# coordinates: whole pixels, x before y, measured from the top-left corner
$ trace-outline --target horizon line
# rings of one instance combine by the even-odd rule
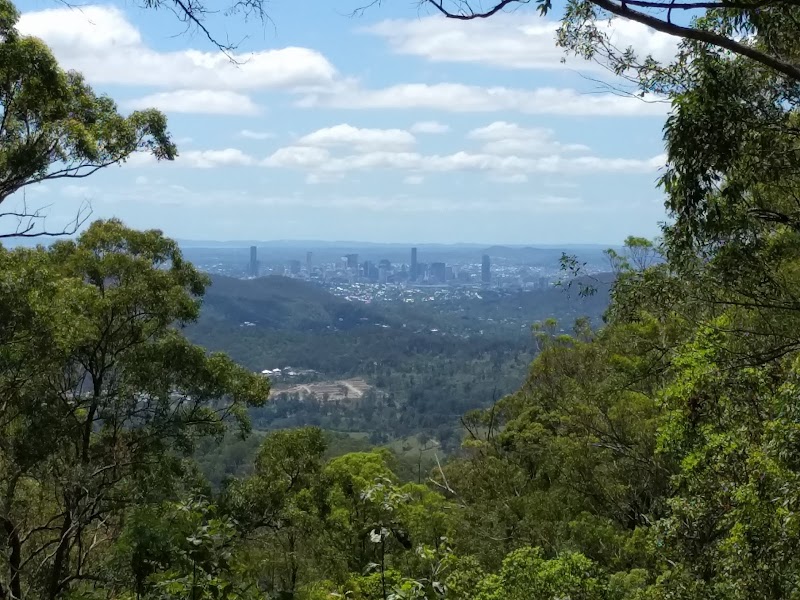
[[[287,244],[325,244],[348,245],[403,246],[411,247],[422,246],[473,246],[477,247],[500,246],[515,248],[551,248],[585,246],[622,246],[625,242],[569,242],[545,243],[527,242],[523,243],[513,242],[383,242],[351,240],[296,239],[287,238],[268,240],[255,240],[249,239],[235,240],[197,239],[173,237],[180,244],[184,243],[201,244],[223,244],[232,245],[239,244],[244,248],[254,245]]]

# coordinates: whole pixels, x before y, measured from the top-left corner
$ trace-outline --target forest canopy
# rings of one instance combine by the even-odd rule
[[[524,385],[489,408],[464,414],[462,451],[409,482],[390,451],[369,449],[332,455],[326,434],[314,426],[274,432],[260,440],[252,470],[212,488],[193,457],[202,445],[250,433],[249,408],[265,405],[270,383],[224,356],[188,342],[180,328],[196,320],[208,279],[183,259],[177,244],[158,231],[135,231],[116,220],[97,221],[76,238],[33,249],[0,249],[0,600],[101,598],[106,599],[426,599],[739,600],[800,598],[800,298],[800,228],[797,64],[800,48],[796,5],[783,1],[723,2],[696,5],[703,13],[676,33],[685,39],[673,64],[661,65],[626,52],[617,55],[617,70],[673,103],[664,131],[669,164],[661,180],[670,217],[658,242],[629,238],[625,253],[610,255],[617,272],[603,326],[596,329],[580,318],[566,335],[551,321],[533,328],[538,350]],[[167,160],[175,155],[163,116],[153,110],[122,117],[109,99],[95,96],[78,75],[62,72],[43,43],[15,33],[16,10],[6,2],[0,11],[0,65],[5,77],[0,182],[10,193],[35,180],[90,173],[144,148]],[[568,3],[561,42],[585,55],[610,50],[595,28],[600,9],[625,17],[632,11],[665,8],[657,2],[608,3],[597,0]]]

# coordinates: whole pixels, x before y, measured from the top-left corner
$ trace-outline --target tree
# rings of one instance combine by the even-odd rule
[[[0,204],[4,203],[10,195],[33,183],[64,178],[84,178],[103,168],[123,162],[136,152],[152,153],[158,160],[173,160],[178,153],[169,136],[165,115],[155,110],[137,111],[126,117],[121,115],[110,98],[96,95],[78,73],[61,69],[47,46],[40,40],[19,34],[15,28],[20,14],[10,1],[0,0],[0,105],[2,112],[0,123]],[[17,219],[17,227],[14,231],[0,233],[0,237],[38,236],[52,233],[43,228],[44,214],[39,211],[30,212],[24,208],[0,213],[0,218]],[[84,222],[88,214],[82,212],[67,229],[58,233],[74,233]]]
[[[49,249],[0,251],[3,277],[0,303],[5,309],[0,342],[0,461],[2,545],[8,552],[0,578],[0,598],[61,598],[90,581],[102,582],[102,553],[118,535],[128,507],[164,501],[184,469],[182,458],[191,454],[197,440],[206,435],[221,436],[229,426],[248,432],[247,406],[264,404],[269,393],[268,381],[237,366],[222,354],[210,354],[186,341],[174,326],[196,320],[207,279],[184,261],[176,244],[156,231],[135,232],[114,221],[95,222],[75,241],[58,242]]]
[[[324,509],[318,480],[323,466],[323,456],[327,445],[321,430],[312,426],[295,430],[274,432],[265,437],[258,452],[252,477],[232,483],[224,494],[225,504],[240,528],[253,544],[258,566],[254,576],[268,592],[293,597],[300,585],[308,582],[309,564],[319,551],[314,542],[320,534],[320,514]]]
[[[143,516],[141,510],[132,518],[124,539],[135,574],[139,576],[135,590],[140,598],[164,600],[255,600],[263,597],[247,576],[246,554],[236,523],[216,506],[205,500],[191,499],[177,503],[166,504]]]

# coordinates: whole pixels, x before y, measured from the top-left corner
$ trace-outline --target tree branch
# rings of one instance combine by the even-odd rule
[[[705,8],[723,8],[747,10],[755,10],[763,6],[781,4],[797,6],[796,0],[763,0],[754,3],[732,2],[709,2],[705,1],[669,4],[652,0],[637,0],[616,2],[612,0],[589,0],[596,6],[614,15],[643,24],[662,33],[719,47],[751,59],[780,73],[795,81],[800,81],[800,67],[725,36],[709,31],[677,25],[673,23],[631,8],[628,5],[652,8],[691,10]],[[512,4],[527,4],[529,0],[502,0],[485,12],[471,12],[467,13],[453,12],[444,7],[443,0],[424,0],[448,18],[460,20],[467,20],[488,18]]]
[[[796,81],[800,81],[800,68],[754,48],[713,32],[673,24],[639,11],[628,8],[625,2],[617,3],[612,0],[590,0],[593,4],[615,15],[643,24],[663,33],[670,35],[716,46],[746,57],[777,71]]]
[[[80,206],[74,218],[60,230],[48,230],[45,223],[48,216],[43,212],[47,207],[42,207],[30,212],[27,208],[27,202],[23,200],[23,207],[19,210],[0,213],[0,219],[7,218],[16,219],[17,223],[14,231],[8,233],[0,232],[0,239],[54,237],[68,236],[76,233],[88,220],[92,213],[91,203],[86,201]]]

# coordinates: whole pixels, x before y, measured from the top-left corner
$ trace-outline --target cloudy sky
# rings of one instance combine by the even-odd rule
[[[158,227],[174,237],[197,239],[305,239],[409,242],[544,243],[616,243],[629,234],[653,236],[664,215],[662,195],[654,186],[664,162],[661,132],[667,106],[617,94],[597,81],[613,82],[599,66],[563,56],[553,41],[555,23],[524,11],[473,22],[448,21],[402,1],[373,7],[360,17],[348,16],[361,5],[355,0],[316,2],[273,1],[268,4],[272,23],[245,22],[235,17],[208,22],[217,38],[240,42],[235,65],[199,34],[187,34],[167,11],[152,13],[126,3],[86,5],[73,10],[51,0],[22,1],[20,31],[44,38],[64,67],[81,70],[96,90],[112,95],[123,111],[155,106],[166,113],[181,156],[171,165],[136,156],[125,165],[83,180],[50,182],[28,191],[27,200],[51,204],[51,222],[65,218],[81,201],[90,200],[96,217],[118,216],[135,227]],[[616,40],[667,58],[674,50],[674,41],[632,24],[614,23]]]

